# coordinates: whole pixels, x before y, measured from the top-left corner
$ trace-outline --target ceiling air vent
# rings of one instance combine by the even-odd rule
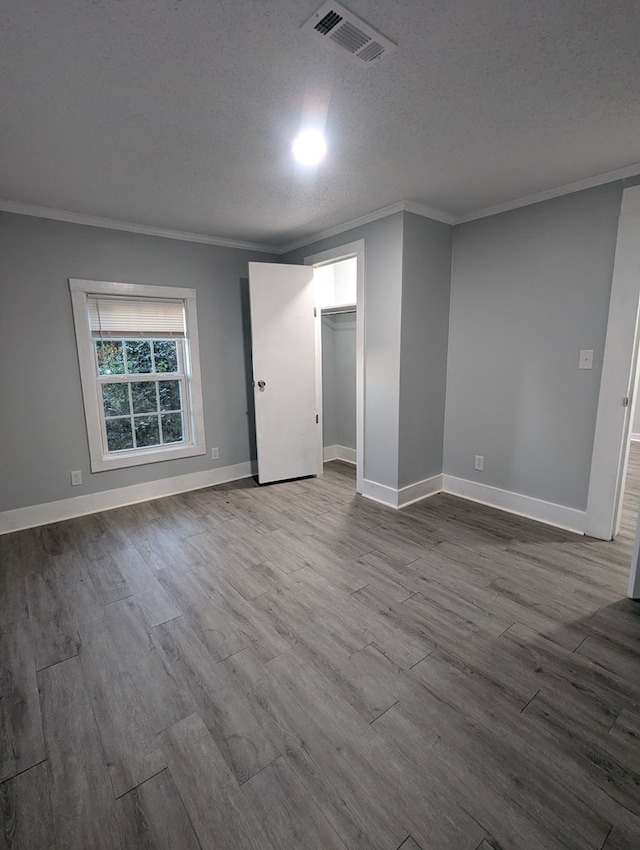
[[[320,8],[301,28],[318,38],[322,38],[329,44],[343,52],[347,52],[359,62],[367,64],[375,60],[396,47],[392,41],[378,32],[368,24],[337,2],[326,2]]]

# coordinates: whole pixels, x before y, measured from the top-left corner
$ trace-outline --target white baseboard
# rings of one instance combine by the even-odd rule
[[[323,462],[327,462],[337,460],[356,465],[356,450],[354,449],[339,445],[332,445],[323,447]]]
[[[254,475],[256,471],[255,462],[246,462],[231,466],[187,474],[42,504],[0,512],[0,535],[106,510],[204,488]],[[445,474],[435,476],[398,489],[392,488],[367,479],[363,481],[362,496],[393,508],[398,509],[431,496],[441,491],[527,518],[581,534],[585,532],[586,512]],[[352,450],[337,446],[325,450],[340,449],[342,454],[330,458],[353,462],[345,455]]]
[[[445,474],[443,474],[443,492],[456,496],[550,525],[581,534],[585,534],[586,512],[472,481]]]
[[[399,489],[398,494],[397,507],[399,508],[407,506],[441,492],[443,488],[443,476],[439,474]]]
[[[367,479],[363,481],[362,496],[393,508],[398,509],[431,496],[439,492],[443,492],[529,519],[581,534],[585,534],[586,512],[472,481],[445,474],[434,476],[399,489],[395,489]]]
[[[370,480],[363,479],[362,486],[362,496],[368,499],[390,507],[397,508],[397,490]]]
[[[255,475],[256,465],[251,461],[230,466],[176,476],[170,478],[132,485],[125,487],[7,511],[0,513],[0,535],[11,532],[65,520],[97,512],[204,488]]]
[[[631,440],[633,441],[640,442],[640,433],[632,433],[630,437]]]
[[[363,483],[362,495],[369,499],[391,507],[395,509],[399,509],[408,505],[426,498],[437,493],[442,490],[442,475],[437,475],[398,489],[393,488],[365,479]]]

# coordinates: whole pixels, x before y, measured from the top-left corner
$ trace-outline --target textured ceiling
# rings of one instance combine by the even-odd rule
[[[640,2],[629,0],[349,0],[348,7],[396,42],[399,48],[369,66],[360,65],[299,30],[321,0],[0,0],[0,198],[159,227],[280,245],[401,200],[419,201],[457,216],[640,162]],[[304,173],[291,162],[290,145],[304,114],[317,104],[325,107],[330,156],[314,174]]]

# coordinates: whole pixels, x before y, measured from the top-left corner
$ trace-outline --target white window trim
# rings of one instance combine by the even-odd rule
[[[97,472],[201,455],[206,453],[196,305],[196,294],[195,289],[75,279],[69,279],[75,328],[86,423],[92,472]],[[189,385],[188,409],[184,413],[190,418],[189,442],[176,445],[164,445],[129,451],[117,456],[105,452],[102,433],[101,400],[98,393],[98,384],[95,373],[95,360],[87,307],[87,295],[116,295],[183,300],[185,307],[187,345],[185,347],[185,371]]]

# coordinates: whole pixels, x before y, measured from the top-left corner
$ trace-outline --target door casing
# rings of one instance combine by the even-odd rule
[[[628,452],[628,437],[634,405],[634,359],[637,348],[638,316],[640,285],[640,185],[624,189],[618,228],[608,320],[595,432],[585,525],[585,534],[608,541],[614,537],[619,521],[619,512]],[[629,596],[640,597],[640,571],[638,567],[638,537],[636,543],[629,584]],[[631,403],[624,407],[624,398],[631,398]]]

